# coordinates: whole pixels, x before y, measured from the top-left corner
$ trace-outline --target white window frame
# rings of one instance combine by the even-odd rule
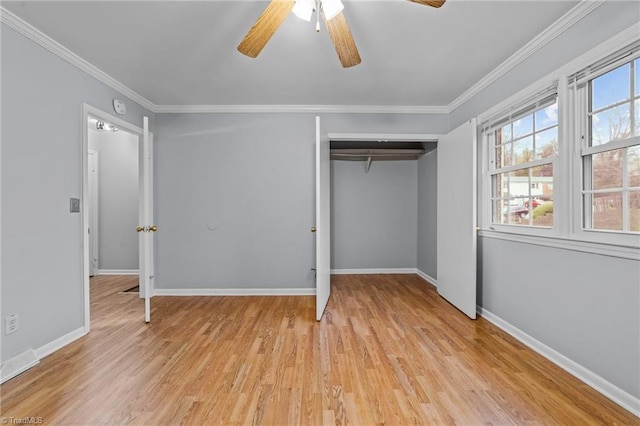
[[[489,204],[487,214],[487,224],[494,229],[498,229],[502,231],[538,235],[552,235],[556,234],[557,223],[554,216],[554,224],[550,227],[545,227],[526,224],[515,224],[493,223],[492,203],[495,199],[493,192],[493,176],[502,173],[507,173],[512,171],[531,168],[551,163],[554,171],[554,188],[556,183],[556,169],[558,165],[559,153],[552,159],[535,159],[525,163],[498,167],[496,162],[494,134],[497,129],[518,119],[519,116],[526,116],[534,113],[545,106],[550,97],[557,96],[557,84],[555,80],[550,86],[536,92],[522,100],[506,110],[502,111],[485,121],[480,127],[480,131],[484,147],[483,151],[487,160],[486,165],[483,169],[486,173],[483,186],[487,187],[489,199]],[[559,116],[558,121],[558,146],[562,146],[560,120]],[[555,202],[555,187],[554,189],[554,204]]]
[[[478,123],[484,123],[497,115],[534,98],[536,94],[548,88],[557,81],[558,99],[558,124],[559,138],[558,155],[553,164],[554,170],[554,222],[552,228],[499,224],[492,224],[492,208],[491,204],[492,190],[489,169],[492,148],[484,136],[481,124],[478,128],[479,153],[478,210],[479,236],[592,253],[636,260],[640,260],[640,237],[636,234],[624,234],[614,231],[587,230],[582,228],[582,167],[581,144],[578,136],[578,127],[586,117],[578,117],[575,105],[576,100],[569,86],[569,77],[610,56],[624,46],[628,46],[639,41],[640,23],[637,23],[549,74],[507,99],[477,116]]]
[[[573,141],[573,149],[571,155],[571,165],[573,181],[572,202],[572,233],[577,239],[608,244],[636,247],[640,245],[640,234],[621,231],[585,228],[584,223],[589,213],[585,211],[583,198],[584,160],[585,156],[616,149],[624,148],[638,144],[640,137],[636,136],[622,140],[618,140],[592,147],[588,147],[589,122],[588,118],[589,108],[589,82],[627,63],[640,58],[640,49],[630,53],[622,53],[610,52],[615,57],[608,60],[606,55],[599,60],[605,61],[606,65],[599,65],[595,60],[592,66],[597,68],[594,72],[587,68],[570,75],[567,80],[567,92],[571,121],[570,137]],[[621,50],[627,52],[629,46]]]

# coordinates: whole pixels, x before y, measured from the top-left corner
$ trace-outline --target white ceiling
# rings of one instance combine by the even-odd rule
[[[362,58],[362,64],[346,69],[341,67],[325,28],[318,34],[314,30],[315,23],[308,23],[290,15],[256,60],[236,52],[237,45],[267,5],[265,1],[237,1],[42,1],[3,1],[2,6],[107,74],[156,105],[302,105],[447,106],[576,5],[578,1],[522,1],[449,0],[440,10],[400,0],[376,1],[345,1],[345,14]]]

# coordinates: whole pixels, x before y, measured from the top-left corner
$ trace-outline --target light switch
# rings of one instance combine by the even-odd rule
[[[70,198],[70,212],[73,213],[79,213],[80,211],[80,199],[78,198]]]

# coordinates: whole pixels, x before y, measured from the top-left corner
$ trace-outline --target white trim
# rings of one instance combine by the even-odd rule
[[[557,204],[558,220],[554,220],[554,228],[539,228],[526,226],[518,227],[491,223],[491,207],[488,196],[491,186],[491,175],[488,169],[489,148],[483,139],[482,179],[480,191],[484,195],[479,209],[482,221],[483,236],[503,235],[503,239],[515,241],[535,243],[542,245],[632,259],[637,259],[638,238],[637,234],[627,234],[611,232],[599,232],[581,229],[581,193],[574,190],[581,178],[580,170],[572,166],[572,155],[580,155],[572,142],[560,144],[560,153],[553,170],[559,170],[560,161],[567,174],[558,179],[555,200]],[[640,33],[640,21],[538,80],[534,83],[478,115],[478,121],[483,122],[549,86],[554,81],[558,80],[560,136],[567,142],[576,139],[570,134],[572,126],[566,124],[573,120],[568,102],[571,102],[566,81],[568,76],[631,43],[637,41]],[[536,238],[543,235],[549,239]]]
[[[33,349],[29,349],[2,363],[0,366],[0,383],[4,383],[36,365],[40,362]]]
[[[437,288],[437,280],[419,269],[416,269],[416,274],[431,284]]]
[[[341,275],[354,274],[358,275],[377,274],[417,274],[417,268],[364,268],[362,269],[332,269],[331,272],[332,275]]]
[[[55,352],[87,334],[85,327],[81,327],[64,335],[59,338],[36,349],[29,349],[23,352],[3,363],[0,368],[0,383],[3,383],[31,368],[39,363],[41,359]]]
[[[380,113],[397,114],[446,114],[450,113],[449,109],[445,106],[421,106],[417,105],[413,106],[391,105],[154,105],[153,113],[311,113],[315,114],[322,113],[331,113],[376,114]]]
[[[450,113],[471,99],[483,90],[505,75],[528,58],[569,29],[598,7],[602,5],[605,0],[583,0],[573,8],[520,49],[514,54],[453,101],[446,107]]]
[[[6,9],[0,6],[0,21],[57,56],[111,88],[119,92],[140,105],[152,111],[156,107],[153,103],[90,63],[57,42]]]
[[[635,397],[611,383],[595,373],[548,346],[501,318],[482,307],[478,306],[477,310],[479,315],[488,321],[504,331],[531,349],[582,381],[614,402],[640,418],[640,399]]]
[[[491,72],[454,100],[448,105],[433,106],[417,105],[250,105],[157,105],[110,76],[4,8],[0,6],[0,21],[79,69],[85,72],[111,88],[121,93],[154,113],[348,113],[431,114],[449,114],[521,63],[574,25],[602,4],[605,0],[583,0]]]
[[[139,275],[139,270],[137,269],[99,269],[98,271],[98,275],[102,276],[103,275]]]
[[[442,136],[438,134],[405,134],[395,133],[391,134],[383,133],[328,133],[329,139],[332,141],[371,141],[400,142],[437,142]]]
[[[85,328],[81,327],[77,329],[66,334],[55,340],[36,349],[35,353],[38,358],[41,359],[51,354],[73,342],[78,339],[86,335]]]
[[[556,237],[528,235],[517,233],[513,233],[494,230],[481,230],[478,235],[481,237],[515,242],[580,252],[640,261],[640,248],[636,247],[585,241]]]
[[[481,123],[489,119],[493,116],[501,112],[531,96],[547,87],[557,80],[559,85],[558,89],[559,97],[562,97],[560,84],[567,76],[585,67],[618,49],[637,40],[640,32],[640,22],[633,25],[595,47],[541,78],[534,83],[523,89],[478,115],[478,122]]]
[[[200,288],[198,289],[155,289],[152,296],[316,296],[316,288],[229,288],[225,289],[211,288]]]
[[[83,268],[84,330],[87,334],[90,330],[90,305],[89,252],[89,236],[87,231],[89,222],[88,212],[90,208],[88,197],[88,142],[89,136],[88,121],[89,115],[109,122],[126,131],[136,135],[140,138],[142,137],[143,129],[129,122],[101,110],[87,103],[81,104],[81,124],[82,138],[81,161],[82,166],[81,189],[82,192],[81,221],[80,229],[82,238],[83,262]]]

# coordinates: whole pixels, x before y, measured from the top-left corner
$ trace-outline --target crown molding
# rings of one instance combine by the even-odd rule
[[[156,106],[153,103],[88,62],[40,31],[6,9],[0,5],[0,21],[57,56],[111,88],[115,90],[153,112]]]
[[[0,21],[38,44],[57,56],[154,113],[336,113],[367,114],[449,114],[503,76],[536,52],[570,28],[602,4],[608,0],[583,0],[508,59],[462,94],[448,105],[440,106],[354,105],[157,105],[110,76],[4,8],[0,5]]]
[[[496,81],[505,75],[525,60],[562,34],[590,13],[603,4],[606,0],[583,0],[552,24],[514,54],[449,104],[446,108],[449,114]]]
[[[330,140],[335,141],[337,140],[342,141],[382,141],[391,143],[396,142],[436,142],[443,136],[438,134],[399,134],[395,133],[391,134],[379,133],[329,133],[328,135]]]
[[[445,107],[441,106],[405,106],[383,105],[156,105],[154,112],[159,113],[342,113],[367,114],[448,114],[449,110]]]

